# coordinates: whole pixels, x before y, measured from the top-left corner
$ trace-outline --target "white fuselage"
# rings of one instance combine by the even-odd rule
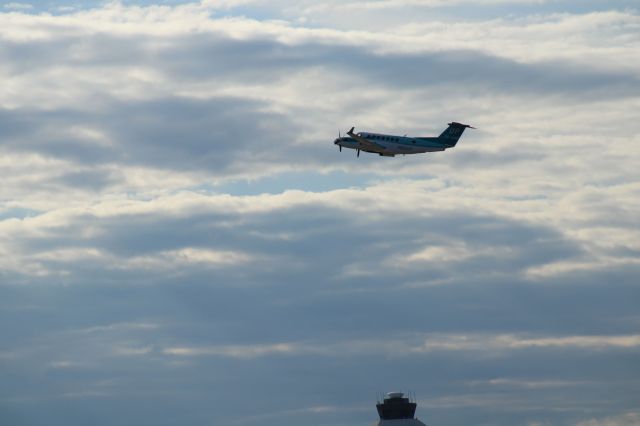
[[[389,135],[365,132],[362,132],[355,135],[359,138],[347,137],[342,137],[335,140],[335,144],[346,148],[368,152],[373,152],[385,156],[392,156],[400,154],[415,154],[429,152],[442,151],[446,148],[434,141],[428,140],[432,138],[416,138],[403,136]],[[366,144],[358,140],[358,138],[366,139],[371,144]]]

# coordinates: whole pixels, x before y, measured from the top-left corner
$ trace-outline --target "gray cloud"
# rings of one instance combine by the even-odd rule
[[[272,163],[284,155],[288,132],[295,131],[296,127],[282,115],[263,111],[265,105],[236,98],[220,98],[203,101],[180,98],[168,98],[151,102],[128,103],[112,102],[107,112],[98,111],[94,112],[73,110],[51,112],[35,111],[5,111],[2,128],[6,135],[3,145],[12,151],[33,152],[86,165],[135,165],[154,168],[197,171],[205,170],[214,175],[222,175],[240,168]],[[82,133],[74,134],[73,128],[81,124],[101,133],[104,140],[97,140]],[[108,181],[109,176],[99,177],[102,182]],[[94,177],[99,170],[93,170]],[[65,178],[66,183],[74,183]]]
[[[89,424],[352,425],[372,422],[376,391],[414,390],[420,398],[420,415],[430,424],[570,424],[634,419],[632,395],[637,394],[638,262],[636,195],[633,106],[640,88],[633,64],[584,60],[614,56],[609,48],[590,46],[602,33],[585,34],[585,23],[596,28],[604,16],[581,17],[573,27],[569,17],[528,19],[524,34],[564,35],[578,50],[564,53],[530,35],[532,54],[525,62],[506,41],[515,24],[466,22],[459,43],[449,42],[437,50],[403,34],[357,33],[247,20],[214,21],[200,9],[132,9],[115,5],[85,15],[13,17],[1,42],[0,139],[0,296],[0,424]],[[455,150],[431,156],[388,158],[340,155],[329,142],[344,122],[394,132],[427,132],[449,120],[465,118],[478,126]],[[215,192],[224,179],[248,179],[279,175],[284,182],[257,196]],[[486,50],[467,42],[474,33],[487,42]],[[633,38],[618,47],[633,59]],[[312,192],[315,179],[336,190]]]
[[[344,46],[337,42],[287,44],[273,40],[240,40],[206,33],[193,36],[164,37],[111,35],[104,33],[76,36],[71,33],[55,37],[37,41],[7,41],[1,54],[11,77],[26,73],[37,80],[50,71],[62,69],[82,99],[80,107],[72,105],[54,109],[33,106],[7,109],[0,111],[0,128],[3,132],[2,145],[10,152],[34,153],[83,165],[113,165],[123,168],[134,166],[179,172],[204,172],[218,179],[271,173],[275,170],[307,167],[346,166],[345,157],[332,155],[321,142],[329,143],[333,132],[317,136],[319,130],[337,124],[316,107],[290,107],[283,111],[273,100],[255,100],[243,92],[236,96],[208,95],[201,99],[170,92],[193,85],[215,90],[228,86],[262,85],[267,87],[286,83],[291,77],[315,70],[332,79],[358,75],[358,84],[352,90],[356,99],[363,87],[374,87],[396,97],[398,91],[433,93],[435,99],[455,95],[456,99],[517,94],[524,103],[540,97],[569,97],[578,102],[636,97],[637,79],[634,73],[590,68],[567,61],[542,61],[526,64],[470,50],[451,50],[410,54],[404,53],[373,53],[369,47]],[[541,160],[545,155],[529,144],[507,152],[493,153],[470,151],[452,159],[455,164],[489,167]],[[116,95],[117,86],[87,84],[82,75],[90,80],[112,75],[112,85],[133,83],[125,77],[132,67],[162,75],[157,83],[140,87],[145,96],[130,98]],[[105,189],[111,184],[124,184],[127,173],[95,169],[87,189]],[[353,99],[354,116],[380,107],[368,100]],[[78,181],[62,175],[48,179],[71,187]],[[311,91],[298,93],[298,97],[321,98],[324,94]],[[463,112],[468,116],[488,113],[487,108]],[[462,113],[458,110],[449,112],[442,122]],[[75,127],[89,128],[100,135],[90,134]],[[63,92],[66,82],[62,80],[55,82]],[[422,105],[420,99],[412,99],[418,108]]]
[[[47,228],[46,235],[20,238],[12,242],[18,261],[36,262],[45,270],[71,273],[53,280],[79,285],[87,281],[112,285],[119,282],[176,286],[197,312],[201,292],[211,292],[210,300],[231,298],[234,302],[217,306],[218,319],[237,311],[240,300],[247,315],[263,315],[279,323],[278,332],[289,329],[288,335],[302,339],[288,323],[288,317],[306,317],[307,326],[322,334],[345,322],[367,329],[373,311],[385,312],[385,306],[405,306],[399,318],[377,319],[376,330],[388,332],[414,324],[420,331],[426,323],[439,324],[433,331],[477,330],[520,331],[538,327],[541,332],[562,331],[587,333],[597,327],[600,333],[614,326],[621,334],[631,331],[622,318],[633,314],[633,277],[637,270],[634,266],[581,275],[543,277],[530,283],[524,271],[550,263],[583,258],[586,254],[581,244],[566,238],[551,228],[478,214],[450,211],[385,216],[365,221],[347,212],[312,204],[305,207],[279,209],[271,212],[243,214],[231,211],[204,211],[196,207],[179,215],[163,213],[126,214],[103,218],[88,214],[73,215],[58,226]],[[207,258],[197,263],[181,263],[181,249],[244,254],[251,259],[248,264],[219,263]],[[407,264],[401,262],[426,248],[451,253],[450,257],[420,258]],[[565,317],[578,315],[571,308],[575,286],[580,286],[585,312],[572,319]],[[344,274],[355,267],[369,272],[363,275]],[[468,253],[459,254],[452,240],[468,248]],[[267,304],[264,298],[274,290],[280,295]],[[599,282],[617,281],[615,292]],[[208,316],[209,308],[205,303],[202,314]],[[545,312],[543,321],[539,317],[541,309]],[[611,303],[601,304],[603,299],[611,299]],[[360,313],[359,305],[369,307]],[[334,319],[325,317],[330,310]],[[163,263],[168,269],[156,268]]]
[[[370,82],[383,87],[413,89],[435,86],[448,85],[471,89],[477,88],[509,93],[517,92],[581,96],[594,93],[601,97],[637,96],[638,79],[634,72],[616,71],[562,60],[525,63],[472,50],[452,50],[416,53],[375,53],[366,47],[346,46],[340,43],[304,43],[292,45],[269,39],[257,40],[237,40],[218,34],[205,34],[194,36],[170,37],[136,37],[105,35],[62,36],[53,40],[5,43],[1,55],[13,73],[27,72],[44,67],[61,66],[73,67],[76,72],[101,68],[105,71],[117,73],[119,67],[143,66],[166,74],[179,81],[216,79],[221,82],[272,83],[285,80],[290,74],[308,69],[319,68],[329,74],[340,72],[368,78]]]

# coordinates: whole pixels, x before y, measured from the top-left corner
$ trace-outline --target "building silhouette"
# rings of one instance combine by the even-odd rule
[[[427,426],[419,420],[415,418],[415,413],[417,406],[416,402],[411,402],[409,398],[405,398],[403,393],[399,392],[389,392],[384,398],[382,402],[378,402],[376,406],[380,419],[374,426]]]

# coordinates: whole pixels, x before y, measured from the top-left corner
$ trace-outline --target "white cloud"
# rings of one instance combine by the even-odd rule
[[[620,258],[618,257],[597,257],[593,258],[588,258],[578,261],[562,261],[536,266],[529,268],[525,271],[526,275],[533,279],[546,278],[570,273],[608,270],[623,266],[640,264],[640,259],[633,257]]]
[[[467,4],[472,4],[477,6],[503,4],[543,4],[549,0],[482,0],[478,1],[468,0],[376,0],[374,1],[356,1],[337,3],[320,7],[324,8],[339,7],[346,9],[383,9],[407,7],[449,7]]]
[[[26,10],[33,9],[33,7],[31,4],[25,3],[10,2],[3,5],[4,9],[19,10]]]
[[[415,253],[408,256],[406,260],[409,262],[421,262],[425,261],[430,262],[443,262],[460,261],[473,256],[475,252],[468,248],[463,244],[456,244],[458,245],[444,246],[428,246]]]
[[[191,347],[171,347],[163,349],[164,354],[172,356],[220,356],[244,359],[250,359],[258,357],[274,355],[286,355],[299,353],[299,348],[289,343],[275,343],[277,344],[257,345],[231,345],[208,347],[201,347],[197,348]]]
[[[600,336],[529,337],[512,334],[444,334],[427,336],[422,344],[415,344],[421,338],[416,336],[403,340],[388,337],[378,340],[353,340],[341,342],[285,342],[266,344],[197,346],[172,346],[162,349],[162,353],[169,356],[186,357],[218,356],[231,358],[246,359],[277,355],[296,356],[316,355],[325,356],[362,356],[366,354],[396,358],[445,352],[480,352],[486,355],[503,355],[507,352],[534,349],[552,350],[557,349],[579,349],[597,351],[601,350],[632,349],[640,347],[640,335]],[[493,379],[487,383],[493,385],[504,385],[537,388],[572,386],[576,382],[552,381],[526,381],[506,379]]]
[[[541,348],[573,349],[578,348],[596,350],[611,348],[635,348],[640,347],[640,335],[604,336],[572,336],[550,337],[528,337],[510,334],[480,336],[468,335],[456,335],[428,338],[422,346],[414,348],[414,352],[427,353],[437,351],[490,351],[519,350]]]

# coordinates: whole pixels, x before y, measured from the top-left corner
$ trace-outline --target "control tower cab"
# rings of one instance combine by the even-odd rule
[[[382,402],[378,402],[376,406],[380,419],[374,426],[427,426],[423,423],[414,417],[417,406],[416,402],[411,402],[409,398],[405,398],[403,393],[399,392],[389,392],[384,398]]]

